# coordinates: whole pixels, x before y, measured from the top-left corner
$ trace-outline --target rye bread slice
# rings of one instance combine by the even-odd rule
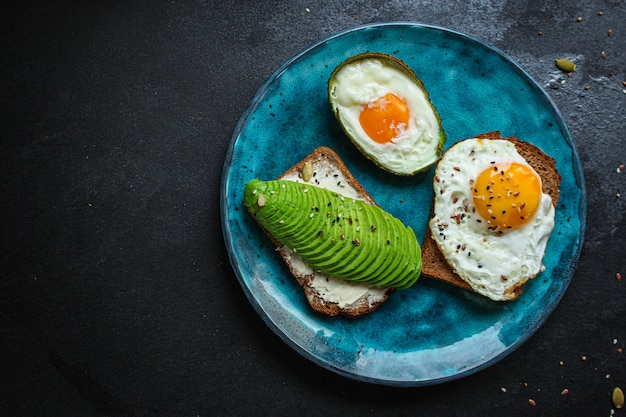
[[[390,288],[369,285],[333,277],[327,277],[305,266],[301,259],[291,250],[278,242],[265,230],[291,273],[303,290],[308,303],[316,311],[329,316],[342,316],[354,318],[360,317],[373,311],[386,301],[394,290]],[[350,172],[338,154],[330,148],[322,146],[316,149],[275,179],[286,179],[332,189],[343,194],[365,201],[372,205],[378,205]],[[337,301],[333,293],[338,287],[351,295],[352,302]],[[304,166],[308,163],[312,168],[311,177],[305,179],[302,174]],[[326,185],[332,183],[332,188]]]
[[[559,188],[561,177],[556,168],[555,160],[530,143],[521,141],[515,137],[502,138],[499,131],[492,131],[475,136],[475,138],[486,139],[504,139],[514,143],[517,151],[539,175],[542,180],[542,191],[551,197],[553,205],[556,209],[560,193]],[[471,286],[456,274],[440,251],[430,231],[428,227],[422,246],[422,275],[448,283],[472,292]],[[524,283],[512,289],[513,299],[517,299],[523,291]]]

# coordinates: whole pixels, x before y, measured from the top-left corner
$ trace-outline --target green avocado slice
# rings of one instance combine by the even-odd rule
[[[397,219],[377,206],[373,206],[359,200],[354,200],[320,187],[282,180],[264,182],[255,179],[248,182],[244,190],[244,203],[249,212],[264,229],[282,244],[292,249],[308,264],[314,269],[331,276],[392,287],[405,288],[413,284],[421,274],[421,255],[418,242],[411,228],[405,226]]]

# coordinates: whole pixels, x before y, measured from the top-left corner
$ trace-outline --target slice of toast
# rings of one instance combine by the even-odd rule
[[[303,262],[292,250],[280,244],[266,231],[291,273],[303,289],[307,301],[314,310],[329,316],[340,315],[353,318],[360,317],[373,311],[384,302],[394,290],[391,288],[376,286],[350,281],[335,277],[326,276],[314,270]],[[362,186],[353,176],[339,156],[331,148],[321,146],[317,148],[311,153],[276,179],[296,181],[326,188],[352,198],[362,200],[373,205],[378,205]]]
[[[476,138],[487,139],[505,139],[515,144],[516,150],[540,176],[542,180],[542,190],[551,197],[553,206],[556,208],[560,193],[559,188],[561,177],[556,168],[555,160],[533,145],[527,142],[523,142],[515,137],[502,138],[499,131],[494,131],[477,135]],[[471,286],[457,275],[450,266],[441,252],[432,236],[428,227],[422,246],[422,258],[423,262],[422,275],[448,283],[467,290],[472,291]],[[512,300],[518,298],[523,291],[524,283],[512,289],[513,296]]]

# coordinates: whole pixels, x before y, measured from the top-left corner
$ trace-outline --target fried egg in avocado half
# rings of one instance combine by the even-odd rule
[[[431,167],[440,157],[445,137],[440,118],[431,102],[422,82],[406,64],[393,56],[377,53],[365,53],[348,59],[338,66],[329,77],[328,93],[333,112],[345,133],[360,151],[382,169],[398,175],[412,175]]]

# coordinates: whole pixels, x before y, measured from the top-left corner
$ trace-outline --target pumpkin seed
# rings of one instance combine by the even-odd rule
[[[309,162],[305,162],[302,168],[302,177],[305,182],[307,182],[312,178],[313,174],[313,167],[311,163]]]
[[[573,72],[576,68],[576,67],[575,63],[568,59],[564,58],[560,58],[555,61],[557,67],[563,71],[568,72]]]
[[[623,407],[624,403],[624,394],[620,387],[615,387],[612,394],[612,398],[613,404],[616,409],[620,409]]]

